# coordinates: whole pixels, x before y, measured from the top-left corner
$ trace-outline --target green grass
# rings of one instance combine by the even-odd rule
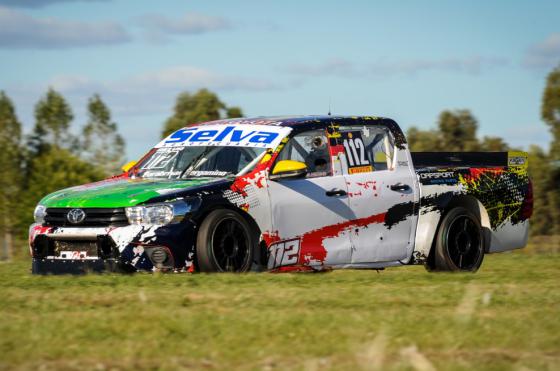
[[[182,369],[375,369],[553,369],[560,368],[560,254],[530,254],[518,252],[488,256],[477,274],[431,274],[417,266],[393,268],[382,271],[338,271],[316,274],[248,274],[106,275],[37,277],[29,275],[29,261],[0,264],[0,369]]]

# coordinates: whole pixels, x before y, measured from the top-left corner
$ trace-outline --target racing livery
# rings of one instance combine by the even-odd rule
[[[137,162],[127,165],[123,174],[98,182],[61,190],[44,197],[35,208],[35,222],[30,228],[29,239],[33,273],[76,273],[107,270],[130,271],[247,271],[251,270],[310,271],[340,268],[378,268],[408,264],[424,264],[429,270],[477,271],[485,254],[524,247],[527,241],[528,221],[532,212],[532,186],[527,174],[527,154],[522,152],[464,153],[410,153],[400,127],[392,119],[372,117],[303,116],[220,120],[188,126],[165,138]]]

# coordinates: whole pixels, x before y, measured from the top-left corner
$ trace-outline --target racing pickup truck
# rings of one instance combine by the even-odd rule
[[[521,248],[527,243],[529,219],[532,213],[532,186],[527,173],[528,157],[524,152],[462,153],[410,153],[400,127],[392,119],[372,117],[305,116],[221,120],[186,126],[165,138],[138,161],[124,165],[122,174],[102,181],[61,190],[44,197],[37,205],[29,236],[33,273],[73,273],[105,271],[242,272],[253,270],[290,271],[310,271],[343,268],[377,269],[408,264],[424,264],[429,271],[477,271],[485,254]]]

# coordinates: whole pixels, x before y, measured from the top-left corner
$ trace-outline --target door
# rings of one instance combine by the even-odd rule
[[[380,125],[340,126],[340,140],[344,150],[343,172],[348,187],[349,205],[356,216],[356,226],[351,234],[352,248],[351,264],[361,264],[396,261],[407,257],[413,244],[414,206],[414,179],[407,161],[401,161],[401,156],[406,156],[406,150],[396,150],[392,134],[386,127]]]
[[[306,163],[308,171],[306,178],[296,179],[268,180],[268,188],[271,205],[273,232],[268,236],[273,243],[270,247],[269,269],[292,265],[304,265],[318,268],[349,263],[351,256],[351,245],[347,221],[353,217],[348,201],[346,181],[343,175],[332,175],[336,173],[341,174],[341,169],[334,171],[325,130],[312,130],[297,134],[291,138],[279,155],[278,160],[293,160]],[[336,162],[335,166],[340,166],[340,162]]]

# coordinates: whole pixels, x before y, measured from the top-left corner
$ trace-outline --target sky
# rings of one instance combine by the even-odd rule
[[[0,86],[14,102],[25,132],[29,133],[34,124],[34,106],[50,87],[62,93],[74,111],[73,131],[78,134],[87,120],[87,99],[98,92],[111,110],[113,117],[126,141],[128,159],[135,159],[158,142],[163,123],[171,114],[176,96],[183,91],[193,91],[205,87],[217,93],[226,104],[242,106],[246,116],[327,114],[330,107],[333,114],[385,116],[395,119],[404,129],[415,126],[425,129],[435,127],[439,113],[446,109],[470,109],[479,121],[479,135],[501,136],[511,145],[527,149],[531,143],[547,148],[550,138],[547,127],[540,119],[540,105],[547,74],[560,63],[560,1],[518,1],[514,0],[472,1],[284,1],[94,0],[0,0]]]

